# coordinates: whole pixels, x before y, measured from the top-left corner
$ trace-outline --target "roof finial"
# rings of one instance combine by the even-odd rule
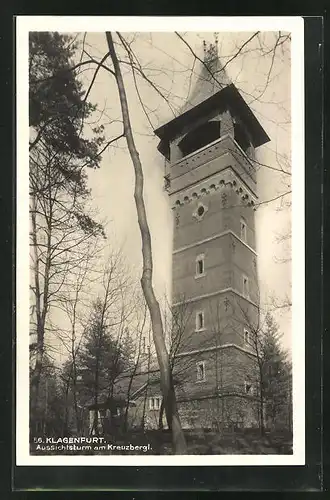
[[[218,58],[218,34],[214,32],[214,43],[205,44],[207,43],[203,39],[204,57],[204,63],[208,65],[209,65],[215,62]]]
[[[206,54],[206,50],[207,52],[206,46],[206,42],[207,41],[203,40],[203,44],[204,58],[205,60]]]

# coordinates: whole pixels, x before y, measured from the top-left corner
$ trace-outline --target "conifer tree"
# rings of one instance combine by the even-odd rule
[[[49,324],[49,316],[51,308],[58,298],[70,273],[81,264],[84,254],[81,250],[90,237],[104,236],[104,231],[102,226],[89,211],[87,202],[90,192],[87,186],[86,167],[97,168],[101,159],[99,150],[103,142],[102,127],[95,127],[88,137],[84,135],[86,119],[91,116],[95,108],[88,100],[88,92],[83,91],[78,72],[72,69],[72,61],[77,48],[72,36],[48,32],[31,32],[29,38],[29,107],[30,133],[29,176],[31,228],[30,233],[31,263],[31,332],[36,334],[35,351],[35,363],[31,379],[31,401],[37,408],[39,386],[45,349],[45,335]]]
[[[278,325],[271,314],[267,312],[263,329],[262,348],[263,391],[265,400],[265,412],[266,420],[271,427],[280,426],[288,426],[291,407],[290,395],[291,377],[291,372],[290,363],[287,355],[283,349],[280,342],[281,337]]]

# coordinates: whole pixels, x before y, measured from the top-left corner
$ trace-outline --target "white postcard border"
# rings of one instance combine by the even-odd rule
[[[305,253],[304,215],[305,209],[304,174],[304,22],[302,17],[125,17],[17,16],[16,21],[17,30],[16,34],[17,116],[17,207],[16,290],[17,350],[16,375],[16,465],[107,466],[115,465],[138,466],[197,466],[300,465],[305,465],[305,286]],[[28,31],[49,31],[76,32],[80,31],[101,32],[110,30],[127,31],[195,31],[199,32],[216,31],[287,31],[292,33],[291,101],[292,105],[292,280],[292,351],[293,373],[293,455],[246,455],[150,456],[115,455],[109,456],[33,456],[29,454],[29,254],[28,152],[29,146],[28,89]]]

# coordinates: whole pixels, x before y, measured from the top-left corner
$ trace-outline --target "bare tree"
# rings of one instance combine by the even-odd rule
[[[76,269],[84,263],[88,244],[103,234],[103,228],[88,215],[86,204],[78,201],[75,193],[70,197],[65,193],[61,192],[62,182],[54,167],[52,159],[47,155],[43,157],[38,154],[30,166],[30,206],[31,226],[30,239],[32,280],[30,286],[33,309],[31,316],[31,333],[36,333],[36,359],[32,381],[32,388],[33,398],[38,398],[38,387],[45,345],[45,336],[52,333],[50,316],[51,312],[59,303],[64,290],[69,286],[68,281]]]
[[[126,432],[128,428],[129,409],[130,409],[132,389],[133,382],[141,365],[141,359],[144,358],[147,350],[147,365],[145,368],[148,372],[148,366],[150,362],[150,326],[147,315],[147,309],[145,301],[142,306],[142,314],[139,314],[141,308],[140,301],[137,301],[137,308],[136,312],[138,316],[136,328],[134,327],[136,334],[133,339],[134,347],[134,351],[133,358],[134,356],[133,366],[130,366],[129,373],[129,380],[126,395],[126,402],[124,418],[124,428]],[[146,337],[148,340],[148,347],[146,344]],[[142,419],[144,418],[145,408],[144,409]]]
[[[117,377],[125,368],[125,360],[123,350],[123,336],[131,310],[127,308],[127,302],[123,301],[125,296],[128,301],[128,291],[131,285],[131,279],[128,274],[120,252],[111,254],[104,268],[102,283],[97,299],[93,301],[91,310],[89,323],[85,326],[84,342],[78,354],[77,362],[82,379],[81,388],[87,390],[93,399],[94,413],[93,430],[98,433],[99,421],[98,416],[100,397],[104,399],[111,399],[114,384]]]
[[[87,188],[84,169],[86,165],[96,167],[101,159],[98,150],[103,141],[100,129],[94,128],[94,138],[88,139],[82,135],[85,119],[91,115],[93,108],[87,100],[82,98],[82,85],[74,71],[67,71],[75,51],[75,45],[69,43],[72,37],[52,33],[32,32],[29,37],[29,108],[30,138],[29,153],[30,209],[31,224],[30,235],[32,283],[31,284],[31,332],[36,335],[35,350],[35,364],[31,381],[32,401],[37,402],[40,377],[45,349],[45,337],[50,327],[50,312],[56,302],[56,298],[65,284],[66,277],[81,261],[81,248],[88,239],[103,233],[102,225],[94,221],[87,209],[86,202],[89,192]],[[52,78],[53,72],[57,72],[57,79]]]
[[[84,249],[84,259],[82,259],[79,266],[71,271],[65,289],[61,291],[57,299],[57,308],[63,312],[68,323],[67,327],[57,328],[54,334],[61,342],[64,349],[68,355],[65,368],[62,373],[62,377],[64,384],[64,388],[66,412],[66,423],[68,421],[69,390],[72,394],[75,419],[75,427],[78,433],[82,431],[82,419],[81,408],[78,402],[79,398],[78,389],[78,372],[77,359],[79,352],[84,340],[84,335],[88,318],[86,318],[85,309],[90,307],[90,299],[91,287],[95,279],[95,265],[101,250],[99,247],[98,242],[88,241]]]

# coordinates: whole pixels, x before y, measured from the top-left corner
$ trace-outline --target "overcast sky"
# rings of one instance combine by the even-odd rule
[[[290,178],[271,169],[281,166],[289,168],[291,151],[290,106],[290,51],[287,43],[285,51],[278,47],[273,61],[271,53],[263,55],[258,51],[259,43],[266,49],[274,46],[277,33],[263,33],[249,44],[232,62],[228,62],[247,39],[251,37],[251,33],[227,33],[218,33],[220,59],[226,66],[227,75],[240,90],[271,139],[269,143],[259,148],[257,160],[269,167],[260,167],[258,171],[258,192],[261,204],[256,212],[258,264],[262,301],[266,302],[272,294],[283,300],[290,291],[291,277],[290,242],[278,243],[278,236],[289,232],[291,211],[284,206],[290,202],[290,195],[268,203],[263,203],[289,190]],[[131,72],[124,70],[125,83],[136,143],[144,167],[146,208],[151,230],[154,259],[154,283],[159,297],[171,293],[171,246],[172,236],[171,213],[167,194],[163,189],[164,159],[157,150],[158,139],[154,135],[139,102]],[[89,183],[92,190],[93,204],[98,207],[101,217],[106,217],[109,222],[107,228],[111,245],[121,247],[130,264],[139,277],[141,265],[141,243],[133,196],[134,182],[132,165],[123,139],[104,153],[100,169],[96,171],[89,171]],[[146,72],[161,89],[178,113],[193,85],[200,68],[198,61],[193,68],[193,57],[189,50],[174,33],[125,33],[125,39],[134,41],[132,46]],[[121,133],[120,112],[117,91],[113,76],[105,71],[100,70],[90,94],[91,102],[96,103],[100,111],[94,118],[105,124],[107,135],[114,137]],[[137,77],[140,96],[148,111],[154,129],[174,117],[166,103],[148,84]],[[88,33],[85,39],[85,48],[89,55],[99,59],[108,51],[104,33]],[[181,33],[199,57],[203,57],[203,40],[214,42],[214,33]],[[275,314],[284,335],[283,342],[285,347],[291,349],[291,312],[281,310]],[[84,80],[88,86],[93,70],[83,72]],[[269,78],[269,68],[273,67]],[[119,55],[124,53],[118,48]]]

